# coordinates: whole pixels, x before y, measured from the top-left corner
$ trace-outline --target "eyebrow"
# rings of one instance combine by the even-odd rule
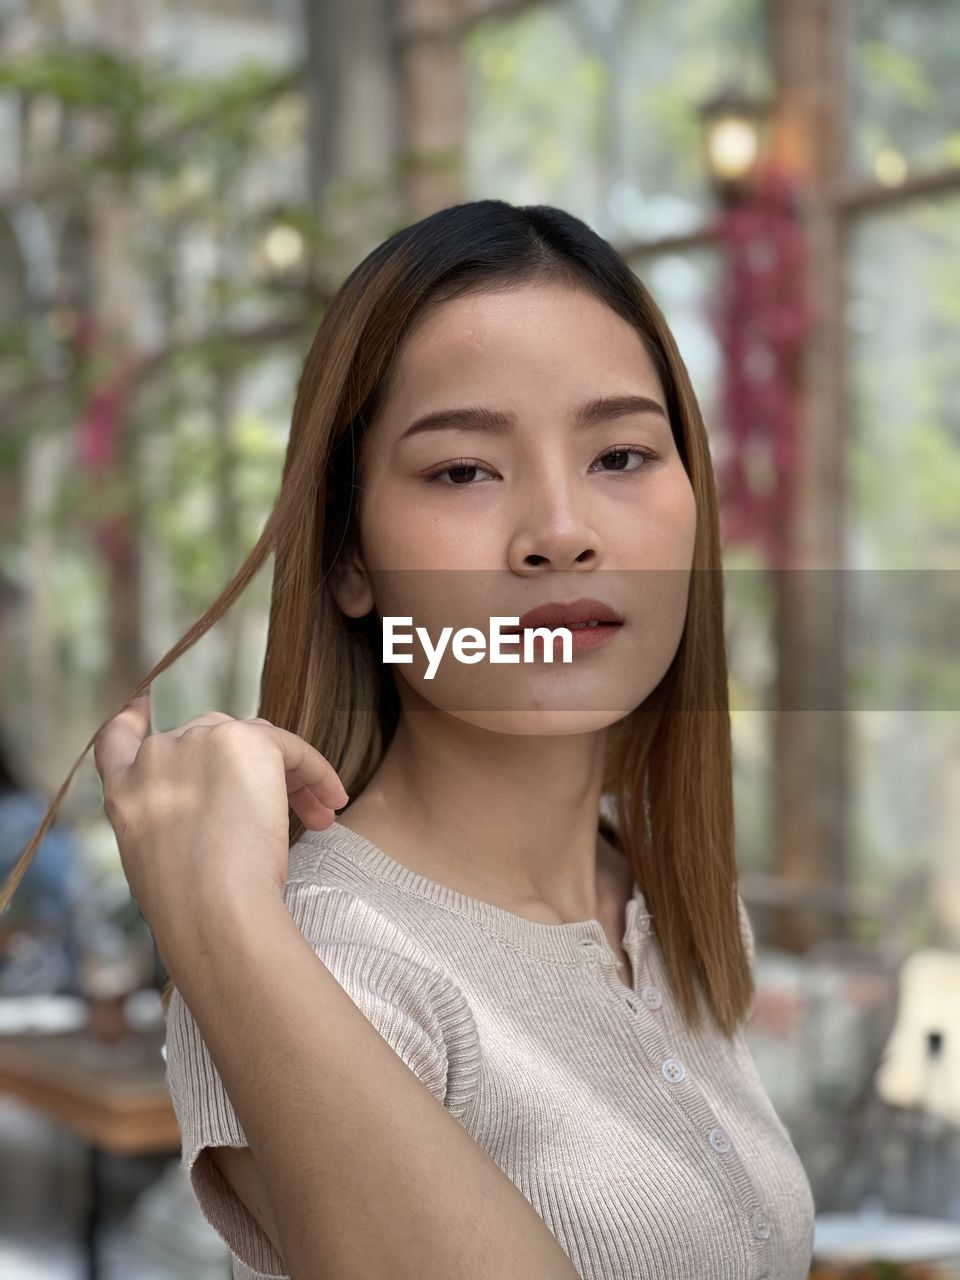
[[[418,418],[400,435],[398,442],[422,432],[456,429],[496,435],[508,435],[515,423],[515,415],[481,406],[435,410]],[[586,427],[631,414],[655,414],[668,421],[667,412],[658,401],[642,394],[595,398],[580,406],[575,412],[574,419],[579,426]]]

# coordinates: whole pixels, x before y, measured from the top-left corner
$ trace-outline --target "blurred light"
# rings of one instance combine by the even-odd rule
[[[269,230],[263,239],[263,254],[271,268],[281,271],[289,270],[303,260],[305,248],[304,238],[297,229],[288,225],[278,224]]]
[[[893,148],[883,148],[875,154],[873,163],[874,174],[878,182],[886,186],[898,186],[904,181],[907,175],[907,162],[902,153]]]
[[[739,180],[749,172],[756,160],[759,150],[759,137],[754,122],[734,117],[716,121],[708,135],[708,149],[711,167],[714,173],[723,180]]]
[[[766,115],[766,105],[747,95],[737,84],[731,84],[700,105],[700,114],[703,125],[706,161],[717,195],[724,200],[737,199],[746,193],[761,151],[762,137]]]

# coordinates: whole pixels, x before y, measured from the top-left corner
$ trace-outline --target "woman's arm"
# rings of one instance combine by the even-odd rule
[[[330,1275],[345,1280],[498,1280],[505,1273],[525,1276],[525,1280],[578,1280],[570,1260],[522,1193],[385,1042],[304,939],[281,898],[245,893],[240,885],[211,902],[185,904],[173,935],[156,941],[166,968],[194,1017],[249,1142],[287,1266],[294,1280]]]

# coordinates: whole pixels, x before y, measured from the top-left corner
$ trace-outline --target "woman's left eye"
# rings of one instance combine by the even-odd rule
[[[652,451],[634,446],[618,446],[605,452],[598,461],[611,458],[619,460],[615,466],[602,469],[612,471],[622,471],[627,470],[634,471],[642,469],[645,464],[655,460],[656,456]],[[631,454],[638,456],[642,461],[639,465],[628,468],[625,461]]]

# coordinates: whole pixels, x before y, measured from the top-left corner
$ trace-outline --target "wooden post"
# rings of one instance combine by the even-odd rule
[[[302,6],[307,55],[303,66],[308,116],[307,181],[310,205],[329,239],[323,250],[324,271],[344,276],[391,231],[402,215],[396,180],[397,153],[400,142],[397,66],[390,32],[393,7],[378,0],[312,0]]]
[[[460,0],[399,0],[396,30],[400,92],[401,162],[401,185],[404,207],[410,220],[416,220],[437,210],[463,201],[463,145],[466,132],[466,104],[463,42],[465,27]]]
[[[467,127],[466,77],[463,43],[470,29],[481,21],[514,15],[533,6],[536,0],[397,0],[394,12],[394,44],[396,51],[402,199],[407,218],[413,222],[439,209],[465,201],[463,153]]]
[[[845,884],[849,873],[845,627],[846,442],[848,423],[845,369],[845,309],[843,225],[834,196],[846,173],[847,88],[844,71],[850,48],[851,0],[772,0],[770,29],[777,88],[774,128],[775,157],[802,184],[812,292],[819,315],[802,365],[799,470],[787,565],[777,572],[776,639],[779,658],[777,709],[775,713],[776,799],[775,861],[778,874],[796,887]],[[780,915],[776,942],[786,950],[805,951],[826,929],[810,911],[785,907]]]

